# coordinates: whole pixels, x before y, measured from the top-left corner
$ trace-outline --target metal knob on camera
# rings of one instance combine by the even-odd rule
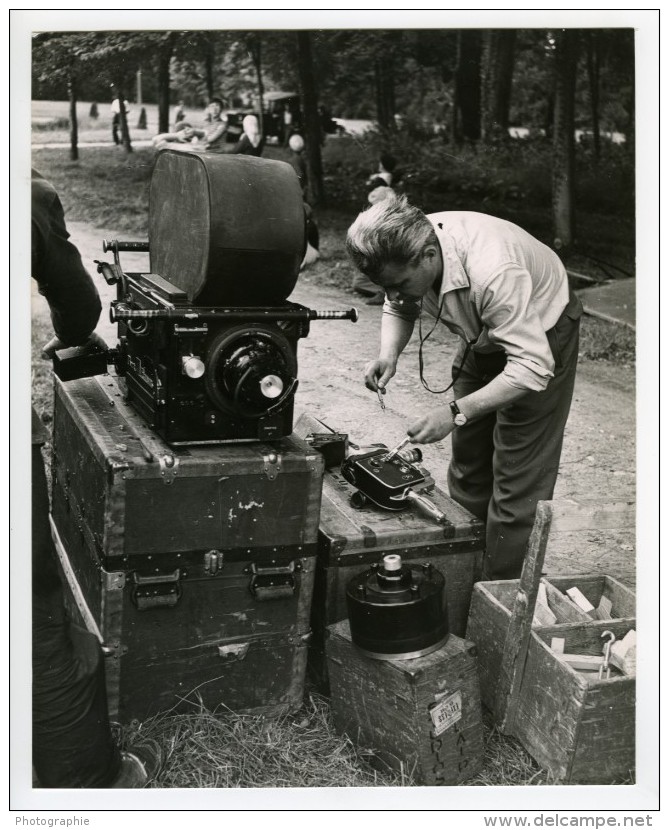
[[[425,655],[441,647],[448,638],[449,632],[444,576],[430,564],[406,565],[398,554],[387,554],[381,563],[349,580],[346,589],[347,609],[353,643],[368,656],[379,659],[410,659]]]

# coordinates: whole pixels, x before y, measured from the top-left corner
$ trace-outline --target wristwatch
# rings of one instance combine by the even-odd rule
[[[456,401],[451,401],[449,404],[455,425],[458,426],[462,426],[466,424],[468,420],[466,416],[461,412]]]

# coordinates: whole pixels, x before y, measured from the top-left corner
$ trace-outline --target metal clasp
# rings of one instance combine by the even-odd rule
[[[281,470],[281,455],[275,451],[271,451],[263,456],[264,466],[264,471],[269,480],[274,480]]]
[[[224,553],[216,550],[212,550],[204,553],[204,570],[206,574],[213,576],[218,572],[223,569],[224,563]]]
[[[179,464],[179,459],[175,455],[167,453],[159,458],[159,463],[164,485],[171,485],[178,474]]]

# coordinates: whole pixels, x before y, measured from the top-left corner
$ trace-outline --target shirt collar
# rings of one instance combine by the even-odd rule
[[[456,249],[455,241],[443,222],[440,218],[441,214],[434,214],[426,216],[433,226],[440,245],[443,261],[443,271],[441,285],[441,294],[450,291],[470,287],[470,282]]]

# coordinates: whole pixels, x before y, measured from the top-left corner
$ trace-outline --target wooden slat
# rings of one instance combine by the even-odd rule
[[[601,530],[617,530],[635,528],[636,513],[634,501],[606,502],[596,500],[566,499],[551,502],[551,532],[569,532],[594,529]]]
[[[495,714],[501,733],[510,734],[514,723],[524,664],[531,632],[531,626],[552,518],[552,503],[548,501],[538,501],[535,522],[532,530],[508,629],[504,646],[496,701]]]

